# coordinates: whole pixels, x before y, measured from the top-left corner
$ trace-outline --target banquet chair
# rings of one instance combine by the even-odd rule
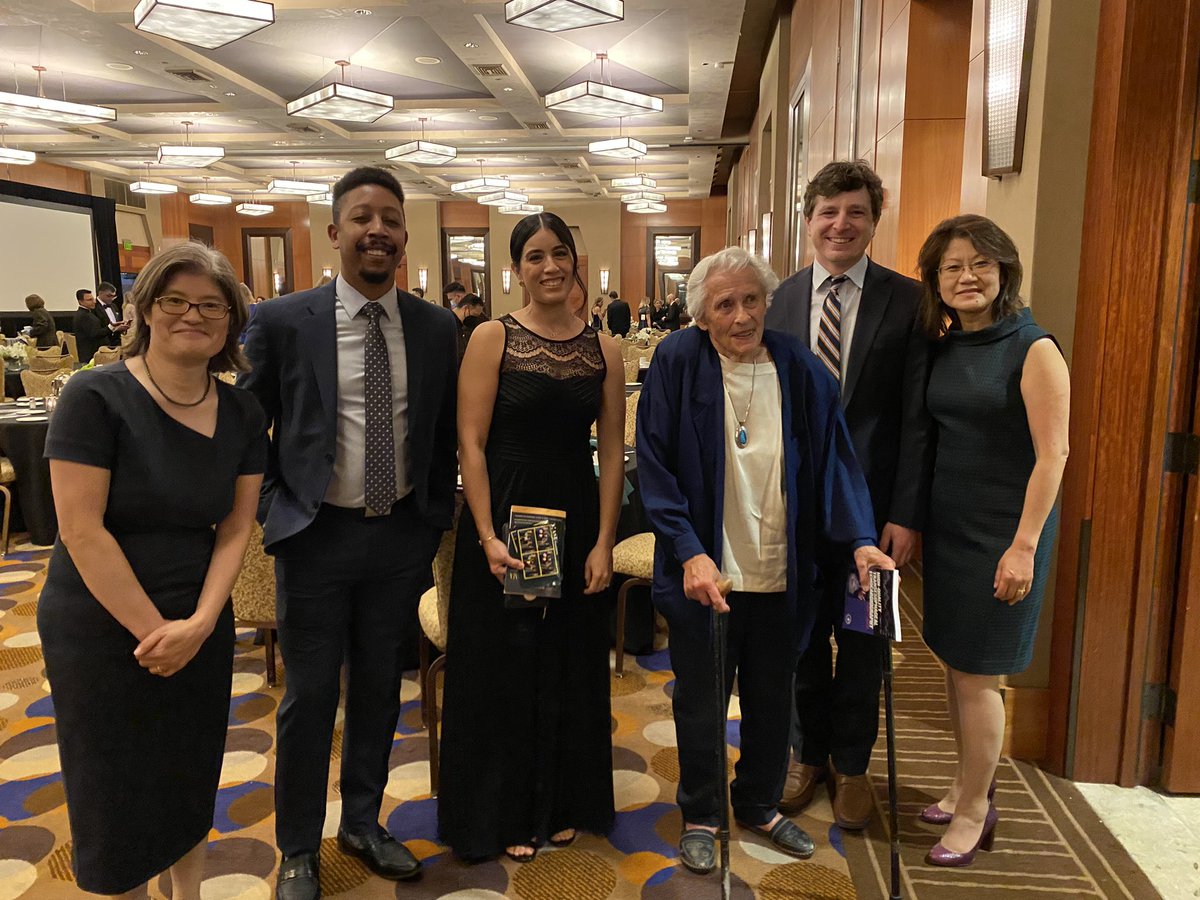
[[[121,360],[121,347],[100,347],[94,352],[93,361],[95,366],[100,366]]]
[[[439,746],[438,742],[439,720],[437,701],[437,676],[445,666],[447,639],[448,610],[458,522],[457,517],[451,529],[444,533],[433,562],[434,587],[425,592],[420,599],[418,613],[421,628],[419,642],[421,709],[428,735],[431,794],[437,795],[439,774]],[[440,655],[431,659],[434,647]]]
[[[77,341],[76,337],[73,333],[67,332],[59,332],[60,338],[58,344],[60,349],[65,342],[67,350],[67,355],[71,361],[73,367],[79,365]]]
[[[264,631],[264,638],[267,686],[272,687],[276,685],[275,645],[277,638],[276,589],[274,562],[265,552],[263,545],[263,529],[256,521],[244,554],[242,567],[232,591],[233,612],[236,623]]]
[[[617,678],[623,678],[624,646],[627,594],[634,587],[650,587],[652,581],[655,540],[652,532],[636,534],[617,543],[613,549],[613,573],[627,576],[618,592],[616,604],[615,649],[615,674]]]
[[[20,377],[26,397],[42,398],[51,396],[53,381],[63,369],[55,369],[47,373],[36,372],[32,368],[20,371]]]
[[[2,527],[0,525],[0,558],[6,557],[9,549],[10,519],[13,499],[11,491],[8,486],[17,480],[15,470],[10,460],[6,457],[0,456],[0,495],[3,499]]]
[[[71,357],[62,353],[61,348],[53,347],[52,348],[34,349],[29,357],[29,369],[35,373],[54,375],[64,368],[72,368]]]
[[[637,357],[629,358],[624,361],[624,379],[627,384],[632,384],[637,382],[639,372],[640,362]]]

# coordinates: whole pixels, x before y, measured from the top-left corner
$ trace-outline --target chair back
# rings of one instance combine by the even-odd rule
[[[256,521],[244,554],[242,567],[232,591],[233,609],[237,620],[259,627],[276,628],[276,584],[274,562],[266,553],[263,547],[263,529]]]
[[[80,361],[78,355],[77,339],[75,334],[68,332],[59,332],[59,344],[60,348],[65,342],[68,356],[71,360],[73,365],[78,365]]]
[[[55,374],[62,369],[71,367],[71,360],[69,356],[62,353],[60,348],[52,347],[53,348],[34,349],[29,357],[29,367],[33,372],[41,374]]]
[[[104,365],[121,360],[121,347],[100,347],[94,352],[93,361],[96,366]]]
[[[469,511],[462,506],[456,513],[452,527],[444,533],[435,556],[433,566],[434,581],[438,594],[438,617],[443,637],[447,634],[448,611],[454,562],[457,531],[461,514],[470,515]]]
[[[39,373],[29,369],[20,371],[20,377],[26,396],[41,398],[51,396],[53,380],[61,370],[55,370],[49,373]]]
[[[632,447],[636,447],[636,419],[638,402],[640,398],[640,391],[635,391],[626,396],[626,408],[624,442],[626,446]]]

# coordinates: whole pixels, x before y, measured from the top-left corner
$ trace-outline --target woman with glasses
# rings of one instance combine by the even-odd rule
[[[38,624],[55,711],[78,887],[97,894],[145,897],[147,882],[169,869],[174,898],[198,898],[224,750],[232,672],[233,620],[228,601],[252,527],[265,461],[265,416],[254,397],[216,379],[215,373],[246,368],[237,340],[248,313],[227,258],[199,243],[184,243],[161,252],[141,271],[132,292],[136,328],[127,360],[73,375],[58,401],[46,439],[59,531],[38,608]]]
[[[924,640],[947,666],[946,681],[950,717],[958,749],[957,772],[944,797],[921,813],[922,821],[949,826],[942,839],[927,855],[928,864],[942,866],[969,866],[979,849],[991,850],[998,816],[992,801],[1005,721],[999,676],[1021,672],[1030,662],[1057,524],[1056,500],[1068,452],[1069,374],[1055,339],[1038,326],[1019,295],[1022,269],[1014,242],[992,220],[967,214],[940,223],[927,239],[918,256],[924,291],[920,316],[927,333],[936,343],[927,391],[927,406],[937,428],[935,472],[924,543]]]

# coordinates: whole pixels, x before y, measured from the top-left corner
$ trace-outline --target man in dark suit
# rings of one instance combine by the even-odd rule
[[[614,336],[625,337],[629,332],[631,325],[631,312],[627,303],[620,299],[616,291],[611,291],[609,295],[611,302],[607,308],[606,319],[609,330]]]
[[[664,324],[667,330],[672,331],[678,331],[681,326],[682,310],[682,305],[675,293],[669,294],[664,317]]]
[[[330,238],[341,259],[340,274],[331,284],[263,304],[248,329],[245,350],[253,368],[241,381],[259,399],[274,429],[259,513],[267,551],[276,556],[279,636],[287,673],[286,692],[279,709],[276,778],[276,836],[282,855],[276,895],[281,900],[314,900],[320,896],[318,855],[326,809],[328,767],[343,659],[347,670],[340,790],[342,802],[338,844],[384,878],[405,879],[419,875],[420,863],[378,823],[400,703],[402,647],[416,637],[418,597],[432,584],[431,565],[441,533],[452,525],[455,485],[456,322],[451,312],[397,290],[394,277],[407,243],[402,188],[391,174],[373,167],[352,170],[334,186]]]
[[[72,329],[76,339],[76,347],[80,363],[85,364],[91,360],[96,350],[107,343],[110,331],[101,322],[95,313],[96,301],[95,295],[89,289],[80,289],[75,293],[79,307],[74,314]]]
[[[835,162],[825,166],[807,186],[804,207],[807,233],[815,252],[815,263],[785,280],[775,292],[765,325],[800,337],[841,384],[841,400],[855,452],[867,479],[882,550],[902,566],[912,558],[924,517],[924,498],[932,471],[931,427],[924,401],[929,346],[915,322],[922,285],[871,261],[865,254],[882,212],[883,190],[879,177],[863,162]],[[845,829],[862,829],[868,822],[874,802],[865,774],[878,730],[882,651],[879,640],[839,627],[850,560],[845,548],[826,546],[818,557],[823,597],[813,633],[796,671],[797,758],[789,768],[781,809],[795,815],[811,801],[817,785],[833,772],[835,820]],[[838,646],[836,673],[832,668],[831,631]]]
[[[111,283],[103,282],[97,288],[96,296],[97,301],[93,311],[108,333],[106,344],[111,347],[119,346],[122,336],[128,331],[129,322],[123,320],[121,304],[117,300],[117,290]]]

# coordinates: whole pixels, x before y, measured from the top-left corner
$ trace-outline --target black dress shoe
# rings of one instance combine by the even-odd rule
[[[319,881],[319,856],[315,852],[296,855],[286,858],[281,862],[277,879],[276,900],[320,900],[321,896]]]
[[[739,823],[744,827],[767,838],[779,851],[801,859],[807,859],[813,855],[815,846],[811,837],[788,818],[781,816],[775,826],[769,829],[763,826],[755,826]]]
[[[345,852],[362,860],[370,870],[381,877],[393,880],[407,880],[420,874],[421,864],[404,845],[398,842],[384,829],[363,834],[352,834],[340,828],[337,837],[339,847]]]
[[[707,874],[713,870],[716,864],[715,834],[711,831],[701,828],[693,828],[684,831],[681,836],[679,844],[680,852],[680,861],[689,870],[698,874]]]

